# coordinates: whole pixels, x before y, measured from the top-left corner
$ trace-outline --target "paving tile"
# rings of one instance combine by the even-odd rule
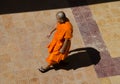
[[[5,55],[0,55],[0,64],[5,64],[6,62],[6,64],[11,62],[11,57],[7,54],[3,54]]]
[[[7,32],[3,26],[0,26],[0,39],[2,40],[0,42],[1,45],[0,45],[0,49],[4,49],[4,47],[7,47],[8,43],[10,39],[9,38],[8,34],[7,34]],[[1,50],[1,51],[3,51]],[[2,53],[2,52],[1,53]]]
[[[120,8],[118,7],[116,8],[111,8],[110,10],[112,11],[112,15],[115,17],[118,17],[120,14]]]
[[[0,73],[2,73],[9,70],[9,66],[8,68],[7,64],[0,64]]]
[[[76,81],[66,81],[68,82],[64,82],[64,84],[77,84]]]
[[[81,80],[77,81],[76,80],[76,84],[89,84],[88,81],[83,80],[79,81]]]
[[[111,9],[112,8],[116,8],[120,7],[120,1],[117,1],[109,3]]]
[[[52,80],[54,81],[51,81],[51,84],[55,84],[58,83],[63,84],[64,81],[68,81],[66,80],[63,81],[63,74],[58,74],[60,73],[56,74],[53,76],[52,75],[50,80]],[[64,76],[66,76],[65,74]],[[54,77],[54,80],[53,79]]]
[[[84,77],[84,72],[80,71],[78,71],[74,73],[75,77],[76,80],[80,80],[83,81],[83,80],[85,76]]]
[[[120,61],[120,57],[118,58],[114,58],[113,61],[115,65],[116,70],[118,75],[120,74],[120,63],[119,65]]]
[[[106,44],[110,53],[112,58],[117,57],[118,56],[119,58],[119,49],[115,48],[120,46],[119,43],[119,36],[120,38],[119,33],[119,27],[114,26],[111,25],[112,26],[105,27],[101,27],[102,34]],[[114,31],[113,28],[113,26],[114,27]],[[110,39],[113,38],[113,40]],[[112,31],[107,31],[110,30]],[[109,34],[109,38],[108,36]]]
[[[67,81],[67,82],[71,80],[75,80],[74,75],[72,71],[64,73],[63,80],[63,81]]]
[[[88,28],[87,24],[83,24],[79,23],[81,24],[78,23],[79,30],[82,32],[80,32],[82,36],[82,38],[83,38],[85,42],[84,41],[85,44],[90,43],[92,43],[91,34],[89,31],[89,26]]]
[[[115,66],[110,66],[106,67],[103,67],[103,72],[105,72],[107,77],[109,76],[113,76],[118,74],[116,70]]]
[[[111,84],[111,82],[109,78],[107,77],[103,78],[100,78],[100,80],[101,84]]]
[[[116,23],[119,24],[120,20],[120,17],[116,17],[115,20],[116,18]],[[117,22],[118,22],[119,23],[117,23]]]
[[[9,72],[4,72],[0,74],[0,83],[3,84],[15,84],[15,76],[14,72],[7,71]]]
[[[29,80],[28,79],[25,79],[21,80],[16,80],[16,84],[29,84]]]
[[[29,84],[40,84],[39,78],[33,78],[29,80]]]
[[[101,66],[97,66],[95,67],[96,73],[97,73],[99,78],[104,77],[107,75],[106,72],[102,71],[105,69],[100,67]]]
[[[13,28],[14,24],[13,25],[12,15],[3,15],[2,17],[4,25],[4,26],[6,29],[10,29]]]
[[[99,79],[98,81],[97,75],[93,66],[89,66],[86,70],[85,68],[85,75],[84,73],[85,77],[84,81],[85,79],[88,83],[89,84],[94,84],[98,83],[99,84]],[[90,81],[93,80],[95,81]]]
[[[40,84],[50,84],[51,82],[51,81],[49,77],[50,76],[44,76],[40,77]]]
[[[13,69],[13,64],[11,58],[11,57],[6,54],[5,55],[1,55],[0,58],[0,73],[13,70],[12,67]]]
[[[88,18],[93,16],[91,15],[93,14],[89,13],[90,11],[88,7],[86,6],[82,6],[82,8],[81,6],[79,10],[80,12],[83,16],[84,18]]]
[[[115,76],[109,77],[111,82],[111,84],[119,84],[120,82],[119,78],[120,80],[120,76],[118,75],[119,76]]]
[[[13,17],[12,17],[14,25],[12,29],[14,29],[16,31],[22,29],[20,30],[24,29],[25,25],[24,20],[26,18],[23,18],[23,13],[18,14],[13,15]]]
[[[74,16],[75,14],[76,19],[75,20],[80,23],[85,21],[85,18],[82,13],[81,8],[83,7],[76,7],[72,8],[72,9]],[[79,11],[79,15],[78,13]]]
[[[95,15],[95,18],[108,18],[112,15],[111,14],[109,3],[103,3],[99,4],[91,5],[89,7],[93,10],[91,10],[93,14],[94,17]],[[104,10],[103,11],[103,9],[104,9]],[[104,12],[104,13],[103,14],[103,12]]]
[[[27,70],[23,70],[15,71],[15,78],[18,79],[23,79],[21,80],[25,79],[28,79],[29,75],[28,71],[30,70],[25,69]]]

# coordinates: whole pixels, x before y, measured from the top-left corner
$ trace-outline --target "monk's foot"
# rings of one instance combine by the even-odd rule
[[[51,67],[44,68],[42,67],[38,70],[43,73],[47,72],[50,68]]]

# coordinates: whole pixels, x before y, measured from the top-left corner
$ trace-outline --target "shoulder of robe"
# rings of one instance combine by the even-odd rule
[[[65,29],[67,30],[71,30],[73,27],[71,23],[70,22],[66,22],[66,28]]]

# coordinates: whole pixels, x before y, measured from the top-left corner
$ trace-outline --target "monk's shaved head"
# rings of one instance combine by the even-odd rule
[[[57,11],[56,17],[58,22],[61,23],[65,23],[67,20],[68,22],[68,20],[64,12],[63,11],[59,11],[58,13]]]
[[[56,16],[61,19],[65,19],[66,17],[65,13],[62,11],[58,11],[60,12],[57,12]]]

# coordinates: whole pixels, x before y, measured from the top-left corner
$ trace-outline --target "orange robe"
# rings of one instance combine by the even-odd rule
[[[68,21],[62,24],[58,23],[57,22],[56,33],[55,31],[54,36],[52,40],[48,46],[49,55],[46,60],[48,63],[53,65],[54,64],[58,63],[62,60],[63,60],[67,57],[70,47],[71,41],[69,40],[69,43],[67,45],[67,49],[66,49],[64,54],[63,52],[63,54],[59,52],[61,48],[62,47],[64,42],[66,38],[69,39],[71,39],[72,37],[72,33],[73,31],[71,23]]]

